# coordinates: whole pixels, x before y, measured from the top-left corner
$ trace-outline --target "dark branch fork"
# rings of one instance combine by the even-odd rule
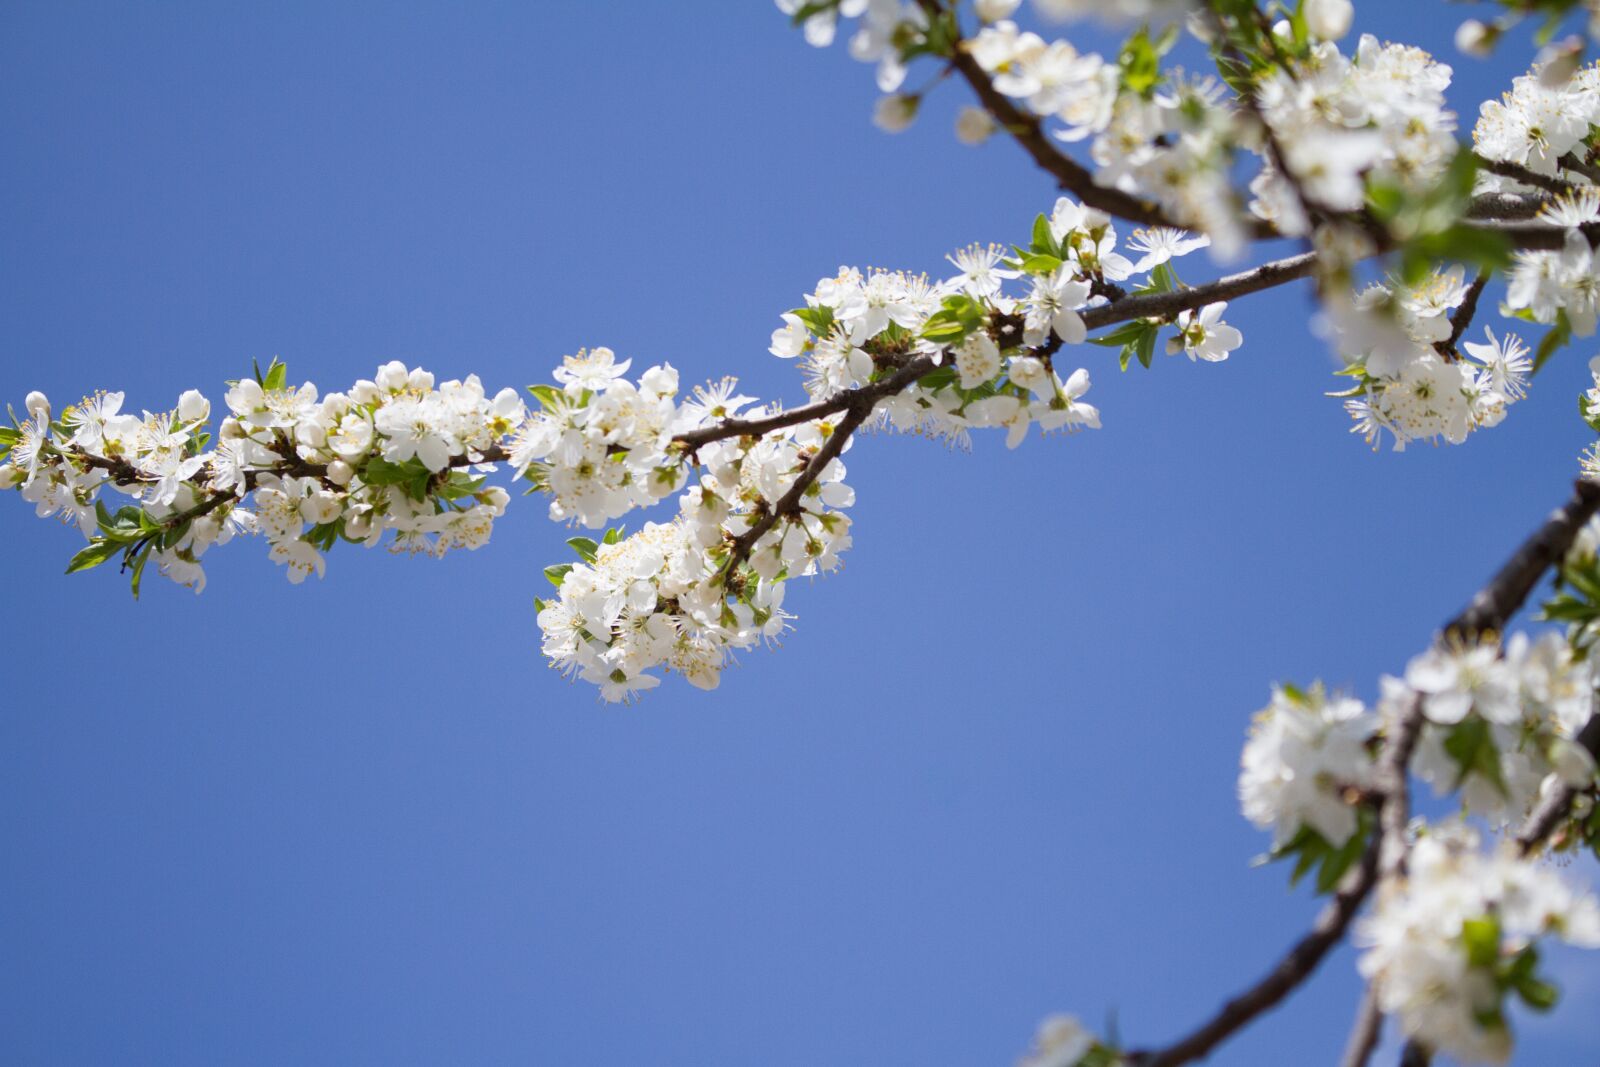
[[[1358,864],[1315,920],[1310,932],[1298,941],[1266,976],[1226,1003],[1215,1016],[1180,1040],[1156,1050],[1132,1052],[1127,1056],[1132,1067],[1175,1067],[1201,1058],[1280,1001],[1311,974],[1339,940],[1384,871],[1403,870],[1405,824],[1407,816],[1406,770],[1422,724],[1420,704],[1415,701],[1391,728],[1375,767],[1373,798],[1378,807],[1379,828]],[[1529,537],[1461,612],[1442,627],[1446,639],[1471,640],[1502,632],[1546,570],[1564,557],[1582,526],[1600,510],[1600,484],[1580,479],[1570,500]],[[1569,793],[1560,805],[1537,811],[1519,838],[1524,852],[1531,852],[1561,822],[1572,799]],[[1585,725],[1579,739],[1593,750],[1600,749],[1600,715]],[[1370,1053],[1370,1046],[1353,1050],[1363,1056]],[[1358,1030],[1356,1045],[1369,1040]]]

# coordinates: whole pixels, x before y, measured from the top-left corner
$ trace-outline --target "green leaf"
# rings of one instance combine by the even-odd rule
[[[1462,937],[1470,964],[1479,967],[1493,967],[1500,959],[1500,926],[1498,920],[1491,915],[1481,918],[1464,920],[1462,927]]]
[[[1326,894],[1333,891],[1344,876],[1357,862],[1365,850],[1367,834],[1370,822],[1370,816],[1364,809],[1360,814],[1357,831],[1339,848],[1330,850],[1324,859],[1315,884],[1318,894]]]
[[[557,398],[563,395],[561,390],[547,384],[535,384],[527,387],[528,392],[538,400],[542,409],[548,412],[555,411],[557,407]]]
[[[281,390],[287,388],[287,366],[275,357],[269,366],[268,370],[262,382],[263,388],[267,390]]]
[[[1148,95],[1160,79],[1159,55],[1149,36],[1148,27],[1142,27],[1125,42],[1120,52],[1118,60],[1123,86],[1132,92],[1144,96]]]
[[[814,307],[810,306],[793,309],[791,313],[795,315],[813,334],[819,337],[824,337],[831,331],[835,321],[833,308],[819,305]]]
[[[1031,250],[1036,253],[1054,255],[1059,250],[1052,235],[1049,218],[1042,213],[1037,216],[1033,225]]]
[[[1089,343],[1110,347],[1117,347],[1125,345],[1135,340],[1145,332],[1156,329],[1153,325],[1143,320],[1134,320],[1107,334],[1096,337],[1088,338]]]
[[[559,589],[566,574],[572,570],[573,565],[565,563],[544,568],[544,575],[553,585]]]
[[[828,10],[837,6],[840,0],[811,0],[798,8],[791,17],[791,25],[799,26],[814,15]]]
[[[597,557],[598,543],[590,538],[581,536],[568,539],[567,544],[575,550],[583,561],[587,563],[594,563]]]
[[[1531,1009],[1541,1012],[1547,1012],[1555,1007],[1559,999],[1559,990],[1551,984],[1535,978],[1529,977],[1518,983],[1513,987],[1519,996]]]
[[[1556,321],[1543,337],[1536,349],[1532,371],[1535,375],[1558,350],[1565,346],[1572,338],[1571,324],[1564,309],[1558,310]]]
[[[940,344],[952,344],[965,338],[973,330],[954,311],[942,310],[933,314],[925,323],[920,334],[923,338]]]
[[[959,376],[957,371],[953,366],[945,365],[931,371],[918,380],[918,386],[931,392],[935,392],[953,385],[957,381]]]
[[[1063,260],[1054,255],[1034,253],[1024,257],[1021,262],[1021,268],[1024,272],[1032,274],[1051,274],[1061,268]]]
[[[1475,773],[1491,783],[1503,795],[1509,795],[1502,775],[1498,749],[1494,743],[1489,724],[1475,713],[1452,727],[1444,742],[1445,751],[1457,764],[1459,773],[1452,788],[1458,789],[1469,776]]]
[[[370,459],[361,470],[361,479],[368,484],[375,486],[397,486],[410,499],[420,502],[426,499],[433,474],[418,457],[414,456],[403,463],[397,464],[378,458]]]
[[[1151,367],[1158,331],[1153,328],[1139,337],[1134,344],[1135,353],[1140,363],[1147,369]]]
[[[603,538],[603,544],[610,545],[619,543],[623,538],[625,531],[624,527],[608,528]]]
[[[70,574],[96,567],[102,564],[122,550],[123,543],[115,540],[95,538],[89,545],[75,554],[70,560],[66,573]]]
[[[143,547],[134,554],[132,564],[132,572],[130,584],[133,597],[137,600],[140,595],[144,570],[155,543],[152,539],[143,543]],[[127,561],[125,556],[125,566]]]

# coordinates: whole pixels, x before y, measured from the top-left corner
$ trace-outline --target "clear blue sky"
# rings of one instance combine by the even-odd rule
[[[323,581],[293,589],[254,543],[215,551],[202,598],[157,581],[137,605],[114,574],[61,575],[77,537],[2,499],[7,698],[0,726],[0,1061],[19,1064],[538,1063],[577,1065],[1009,1064],[1048,1011],[1117,1018],[1131,1043],[1172,1037],[1265,967],[1309,922],[1315,903],[1249,862],[1267,843],[1239,817],[1232,789],[1246,724],[1275,679],[1326,678],[1372,696],[1563,494],[1588,433],[1573,411],[1591,349],[1568,351],[1503,425],[1456,447],[1372,455],[1347,429],[1303,287],[1234,305],[1247,345],[1219,367],[1172,359],[1121,375],[1107,349],[1083,348],[1106,429],[1007,451],[990,435],[964,455],[916,439],[868,438],[850,456],[857,538],[843,573],[789,590],[800,626],[776,653],[749,654],[712,695],[669,681],[635,708],[605,707],[542,665],[532,603],[568,534],[521,501],[482,552],[431,562],[340,550]],[[61,404],[101,386],[155,409],[280,354],[293,374],[336,389],[393,357],[498,386],[544,380],[561,355],[598,342],[642,363],[671,360],[690,382],[734,372],[760,395],[799,399],[795,369],[765,354],[778,315],[840,263],[933,270],[960,243],[1018,238],[1055,194],[1009,143],[959,147],[948,124],[963,92],[948,85],[912,132],[890,139],[870,126],[871,70],[805,45],[768,3],[640,3],[601,4],[5,4],[0,24],[0,397],[42,388]],[[1344,951],[1300,999],[1214,1058],[1221,1065],[1333,1060],[1359,993]],[[1360,3],[1369,26],[1431,46],[1458,69],[1457,108],[1498,91],[1529,53],[1477,64],[1448,46],[1458,6]],[[1567,1013],[1523,1027],[1529,1063],[1572,1063],[1600,1043],[1598,961],[1559,956]],[[1218,270],[1194,257],[1186,281]]]

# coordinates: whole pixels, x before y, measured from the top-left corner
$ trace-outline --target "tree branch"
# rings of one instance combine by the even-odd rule
[[[1470,642],[1485,635],[1502,633],[1511,616],[1520,608],[1546,569],[1564,557],[1580,529],[1600,508],[1600,484],[1585,478],[1575,482],[1573,497],[1549,516],[1544,525],[1522,544],[1516,552],[1472,599],[1468,606],[1444,627],[1443,637]]]
[[[1573,189],[1573,184],[1557,177],[1540,174],[1526,167],[1505,161],[1491,159],[1475,153],[1478,169],[1559,195],[1569,194]]]
[[[755,545],[783,517],[798,514],[804,493],[822,475],[829,463],[839,456],[852,436],[871,415],[877,398],[901,392],[934,367],[931,357],[919,356],[884,381],[840,395],[848,398],[842,408],[846,413],[833,432],[785,492],[755,524],[735,539],[722,571],[724,584],[749,556]]]
[[[1024,150],[1042,170],[1056,178],[1060,188],[1073,193],[1086,205],[1144,225],[1178,226],[1159,206],[1115,189],[1098,185],[1089,170],[1058,149],[1045,132],[1040,118],[1024,111],[994,87],[990,78],[966,48],[966,40],[958,36],[952,45],[951,66],[970,86],[987,112]],[[931,19],[943,16],[947,8],[938,0],[919,0],[921,8]]]
[[[1359,863],[1318,916],[1310,932],[1300,939],[1267,975],[1228,1002],[1211,1020],[1176,1042],[1157,1050],[1129,1053],[1128,1060],[1136,1067],[1176,1067],[1202,1057],[1278,1003],[1312,973],[1340,938],[1379,878],[1381,857],[1387,870],[1399,870],[1406,852],[1384,843],[1397,840],[1403,845],[1408,803],[1406,769],[1423,722],[1420,702],[1413,702],[1395,725],[1393,735],[1386,740],[1375,768],[1373,792],[1378,809],[1380,832],[1371,840]],[[1600,484],[1581,479],[1574,485],[1574,497],[1519,546],[1509,560],[1472,599],[1467,608],[1444,625],[1445,638],[1466,639],[1499,632],[1521,606],[1546,568],[1563,557],[1580,529],[1600,508]],[[1580,737],[1600,750],[1600,719],[1592,718]],[[1544,834],[1559,823],[1559,815],[1542,825]]]

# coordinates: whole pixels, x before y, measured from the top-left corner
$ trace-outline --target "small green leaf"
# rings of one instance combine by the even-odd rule
[[[144,570],[155,543],[152,539],[143,543],[143,547],[134,554],[132,562],[131,591],[135,600],[139,599]],[[125,566],[127,561],[125,556]]]
[[[1021,262],[1021,268],[1024,272],[1032,274],[1051,274],[1060,269],[1063,261],[1059,257],[1052,255],[1035,253],[1024,257]]]
[[[583,561],[587,563],[595,563],[599,544],[591,538],[581,536],[568,539],[567,544],[575,550]]]
[[[557,398],[563,395],[561,391],[550,385],[544,384],[535,384],[527,387],[528,392],[538,400],[542,408],[547,412],[557,410]]]
[[[266,391],[287,389],[287,366],[274,357],[261,384]]]
[[[626,530],[622,527],[615,527],[607,530],[603,538],[603,544],[610,545],[619,543],[623,537]]]
[[[1136,355],[1140,363],[1147,369],[1151,366],[1157,338],[1157,330],[1151,329],[1137,339],[1134,345]]]
[[[1559,990],[1551,984],[1541,980],[1528,977],[1513,987],[1524,1002],[1533,1010],[1543,1012],[1553,1009],[1559,1000]]]
[[[559,588],[566,575],[574,568],[572,564],[565,563],[544,568],[544,575],[555,587]]]
[[[1145,332],[1155,329],[1153,325],[1143,320],[1136,320],[1126,324],[1111,332],[1097,337],[1088,338],[1089,343],[1110,347],[1122,346],[1134,341]]]
[[[1444,742],[1445,751],[1457,764],[1459,773],[1453,788],[1459,788],[1468,777],[1475,773],[1489,782],[1503,795],[1508,795],[1501,769],[1498,749],[1494,743],[1489,724],[1478,715],[1472,715],[1451,728]]]
[[[1563,308],[1557,312],[1556,321],[1543,337],[1536,349],[1532,371],[1535,375],[1558,350],[1565,346],[1572,338],[1571,324]]]
[[[1479,967],[1493,967],[1500,959],[1500,926],[1498,920],[1492,916],[1486,916],[1482,918],[1464,920],[1462,927],[1462,937],[1470,964]]]
[[[123,546],[122,542],[109,539],[95,538],[89,545],[75,554],[70,560],[66,573],[70,574],[96,567],[104,563],[114,555],[121,551]]]
[[[835,322],[833,308],[819,305],[793,309],[792,313],[815,335],[819,337],[824,337],[830,333]]]
[[[1036,253],[1054,255],[1058,249],[1052,234],[1049,218],[1042,213],[1037,216],[1032,228],[1032,251]]]

